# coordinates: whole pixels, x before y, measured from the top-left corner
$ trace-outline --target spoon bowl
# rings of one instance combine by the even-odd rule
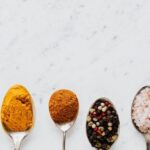
[[[115,108],[113,104],[109,99],[103,97],[98,99],[92,104],[92,105],[89,110],[87,117],[86,126],[86,131],[87,137],[91,146],[97,149],[110,149],[114,144],[118,137],[119,133],[120,124],[119,117]],[[114,120],[113,117],[116,118]],[[114,116],[112,117],[109,116]],[[110,125],[112,126],[109,126]]]
[[[76,120],[76,119],[72,121],[67,123],[61,124],[55,123],[57,127],[58,128],[63,132],[67,132],[71,127],[72,129],[72,127],[74,124]]]
[[[143,119],[144,118],[140,119],[142,118],[137,118],[136,116],[137,112],[137,105],[138,105],[138,111],[140,111],[139,109],[142,109],[142,112],[140,113],[144,113],[144,111],[146,108],[147,106],[149,109],[148,105],[144,108],[145,105],[144,105],[139,101],[145,100],[146,98],[149,102],[150,104],[150,86],[145,86],[141,88],[136,94],[133,100],[131,108],[131,116],[132,122],[134,126],[137,130],[139,132],[142,134],[143,134],[144,138],[145,138],[147,150],[150,150],[150,130],[148,128],[150,128],[149,126],[144,132],[143,128],[144,130],[144,128],[140,126],[137,125],[137,123]],[[135,115],[135,112],[133,111],[136,111],[136,115]],[[138,104],[138,103],[140,102],[140,104]],[[148,113],[147,115],[149,115]],[[136,117],[136,118],[135,120],[135,117]],[[138,122],[137,121],[138,119]]]
[[[4,130],[13,141],[14,143],[15,150],[20,150],[21,144],[25,137],[27,137],[34,125],[35,119],[35,113],[34,104],[32,98],[30,94],[24,86],[18,84],[11,87],[6,94],[3,101],[1,112],[1,120]]]
[[[49,109],[50,115],[55,124],[63,133],[63,142],[62,149],[65,150],[66,136],[67,131],[73,126],[75,122],[78,115],[79,107],[79,103],[76,94],[75,95],[72,91],[64,89],[62,89],[53,93],[51,97],[50,96],[49,105]]]

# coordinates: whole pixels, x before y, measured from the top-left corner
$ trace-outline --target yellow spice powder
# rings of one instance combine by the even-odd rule
[[[20,85],[15,85],[9,89],[8,92],[7,92],[2,105],[1,116],[2,121],[3,125],[4,126],[6,130],[13,132],[17,132],[26,131],[30,129],[33,125],[33,115],[32,102],[32,98],[30,94],[29,93],[26,88]]]

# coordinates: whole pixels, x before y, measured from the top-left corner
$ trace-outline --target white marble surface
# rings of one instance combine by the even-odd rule
[[[0,0],[0,102],[1,102],[8,88],[13,84],[20,83],[26,86],[33,96],[36,108],[36,122],[34,130],[31,134],[25,141],[22,146],[22,150],[50,150],[48,149],[57,150],[61,149],[61,133],[54,125],[49,116],[48,107],[48,101],[50,96],[56,89],[65,88],[71,89],[77,94],[80,101],[80,111],[78,119],[74,127],[68,134],[67,141],[67,150],[92,150],[92,149],[86,137],[85,128],[85,121],[86,115],[90,106],[97,98],[105,96],[112,100],[116,106],[121,120],[120,136],[116,144],[111,150],[124,150],[128,149],[137,150],[145,150],[145,145],[144,138],[133,128],[130,118],[130,109],[133,98],[138,89],[145,84],[150,84],[150,0],[56,0]],[[13,146],[11,141],[0,126],[0,149],[5,150],[12,150]]]

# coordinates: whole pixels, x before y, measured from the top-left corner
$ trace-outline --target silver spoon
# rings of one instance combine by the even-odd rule
[[[18,133],[14,132],[16,133],[8,133],[8,134],[12,140],[13,140],[15,149],[13,150],[20,150],[21,144],[24,139],[28,134],[28,132],[16,132]]]
[[[150,86],[145,86],[141,88],[137,93],[134,98],[131,109],[131,116],[132,122],[135,128],[142,134],[143,134],[146,142],[146,149],[149,150],[150,150],[150,131],[148,132],[143,132],[140,128],[140,126],[139,128],[137,124],[136,123],[133,114],[134,116],[134,108],[137,98],[136,100],[137,97],[141,92],[142,91],[146,89],[148,90],[148,88],[150,92]],[[150,103],[150,98],[149,101]]]
[[[6,94],[4,99],[3,101],[1,113],[1,120],[3,127],[5,131],[10,137],[13,141],[14,145],[14,150],[20,150],[21,144],[25,137],[27,137],[27,136],[30,132],[33,127],[34,123],[34,115],[35,113],[34,106],[31,95],[29,93],[26,88],[21,85],[15,85],[11,87]],[[6,121],[5,118],[6,117],[5,114],[6,113],[4,109],[5,109],[6,106],[9,107],[12,107],[12,103],[11,106],[9,106],[9,102],[10,103],[14,100],[14,96],[17,100],[19,100],[18,95],[18,94],[22,96],[25,94],[21,92],[25,92],[30,98],[29,102],[30,102],[32,109],[32,114],[33,118],[32,122],[32,126],[30,126],[30,128],[23,130],[25,129],[23,129],[19,131],[15,131],[8,126]],[[16,120],[14,120],[10,122],[12,123],[16,124]],[[9,115],[7,114],[9,116],[11,116],[11,112],[12,114],[11,110]],[[12,97],[9,96],[11,95]]]
[[[65,150],[65,147],[66,143],[65,145],[66,141],[66,134],[69,129],[74,125],[76,119],[72,120],[74,121],[64,124],[57,124],[56,122],[56,126],[63,132],[63,137],[62,150]]]
[[[54,120],[53,120],[58,128],[63,132],[63,137],[62,150],[65,150],[66,144],[66,135],[69,129],[70,131],[71,128],[74,124],[76,120],[77,116],[76,114],[76,118],[73,118],[75,119],[70,122],[61,124],[56,123]]]
[[[50,99],[49,104],[49,111],[52,118],[56,126],[62,131],[63,135],[63,137],[62,150],[65,150],[66,140],[66,135],[68,131],[74,124],[78,115],[79,107],[78,99],[77,99],[76,95],[72,92],[68,90],[64,89],[60,89],[62,90],[59,90],[53,93],[53,94]],[[66,111],[64,107],[62,107],[61,103],[63,100],[64,99],[68,100],[69,103],[67,104],[70,105],[70,100],[71,102],[73,98],[74,100],[76,96],[76,102],[78,103],[78,107],[74,115],[75,115],[73,119],[69,122],[59,123],[53,119],[53,110],[50,109],[51,101],[53,101],[54,102],[55,100],[55,105],[57,102],[57,106],[52,105],[52,107],[57,107],[57,109],[59,104],[59,108],[62,108],[59,110],[60,112],[58,114],[63,112],[60,111],[65,110]],[[53,95],[55,97],[54,95],[56,95],[60,98],[58,99],[53,99]],[[70,96],[68,96],[68,93],[70,93]],[[64,95],[63,96],[63,97],[60,96]],[[68,107],[67,105],[66,107]]]

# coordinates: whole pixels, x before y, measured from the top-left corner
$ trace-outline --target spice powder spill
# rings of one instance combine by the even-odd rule
[[[119,118],[115,109],[111,102],[106,100],[107,99],[98,99],[93,105],[90,109],[87,118],[86,127],[88,139],[92,146],[99,150],[108,150],[116,140],[118,137],[118,132],[120,121],[119,123]]]
[[[145,133],[149,133],[150,135],[150,87],[149,87],[145,86],[147,87],[142,88],[138,93],[135,98],[132,106],[132,120],[133,120],[135,125],[138,129],[141,132],[147,134]]]
[[[79,103],[77,97],[72,91],[64,89],[60,90],[59,90],[55,92],[54,93],[51,97],[49,103],[49,108],[51,116],[55,123],[62,124],[67,123],[73,121],[76,117],[78,113],[79,105]]]
[[[24,87],[20,85],[15,85],[9,89],[5,96],[2,106],[1,113],[1,117],[2,123],[5,129],[10,132],[21,132],[26,131],[32,128],[33,124],[33,115],[32,100],[31,96],[25,87]]]

